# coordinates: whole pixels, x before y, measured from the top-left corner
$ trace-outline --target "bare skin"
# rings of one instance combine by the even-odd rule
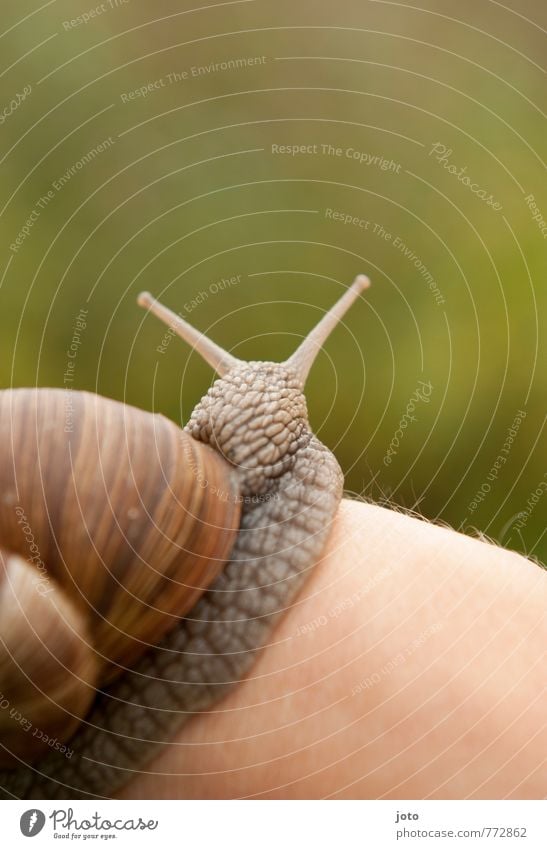
[[[343,501],[324,556],[247,679],[211,711],[195,716],[160,757],[124,788],[123,798],[542,798],[545,791],[544,753],[547,749],[544,690],[544,647],[547,643],[547,576],[541,568],[516,554],[374,505]]]

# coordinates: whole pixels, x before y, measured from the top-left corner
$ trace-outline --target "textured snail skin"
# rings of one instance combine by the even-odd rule
[[[321,556],[343,492],[343,476],[335,457],[310,431],[301,380],[290,368],[276,363],[247,363],[216,381],[195,409],[185,430],[194,438],[211,445],[233,465],[244,501],[240,529],[227,566],[186,617],[166,636],[160,645],[140,659],[132,670],[99,694],[89,715],[69,743],[75,754],[69,759],[54,751],[34,766],[0,774],[0,785],[8,798],[67,798],[108,797],[156,757],[193,713],[211,708],[229,688],[248,673],[258,650],[266,645],[277,617],[290,606],[307,575]]]

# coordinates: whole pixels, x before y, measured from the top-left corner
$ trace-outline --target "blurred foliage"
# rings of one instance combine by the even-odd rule
[[[545,525],[547,496],[531,498],[547,477],[545,426],[545,331],[544,238],[524,198],[531,193],[547,218],[543,163],[544,149],[541,0],[508,5],[430,0],[427,10],[408,3],[245,0],[218,4],[113,2],[4,0],[0,41],[0,160],[2,220],[0,371],[3,386],[62,386],[77,313],[87,308],[87,327],[79,340],[74,384],[183,421],[214,376],[178,339],[159,352],[165,330],[136,307],[136,293],[146,288],[240,357],[277,360],[286,357],[359,271],[370,274],[374,284],[328,341],[312,372],[307,389],[312,426],[342,462],[348,491],[397,503],[466,531],[477,529],[506,545],[547,560]],[[383,460],[420,380],[433,385],[429,402],[419,402],[388,466]],[[452,151],[448,160],[501,203],[501,211],[491,207],[430,153],[435,142]],[[500,468],[491,473],[520,409],[526,413]],[[390,171],[347,156],[348,149],[393,162]],[[272,145],[316,145],[314,153],[291,155],[272,152]],[[245,66],[192,75],[192,67],[237,60]],[[33,210],[39,214],[16,252],[10,248]],[[369,223],[363,226],[329,218],[329,208]],[[444,303],[433,297],[423,267],[433,278]],[[27,85],[32,91],[12,112],[10,105]],[[239,282],[216,289],[213,283],[239,275]],[[58,191],[53,185],[72,167],[74,173]],[[128,94],[154,84],[144,97]],[[110,138],[103,152],[89,154]]]

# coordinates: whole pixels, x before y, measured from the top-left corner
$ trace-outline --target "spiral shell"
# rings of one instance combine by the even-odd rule
[[[237,482],[229,465],[211,449],[195,441],[169,420],[92,394],[77,391],[24,389],[0,392],[0,707],[0,765],[13,764],[14,755],[26,761],[41,754],[45,746],[67,741],[94,698],[95,692],[128,668],[187,613],[219,573],[230,554],[239,525],[240,505]]]

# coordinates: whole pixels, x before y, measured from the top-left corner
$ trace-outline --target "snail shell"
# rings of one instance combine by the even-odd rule
[[[213,582],[230,554],[239,524],[240,504],[236,480],[218,453],[196,441],[169,420],[92,394],[77,391],[23,389],[0,392],[0,694],[4,708],[0,713],[0,766],[10,765],[14,755],[29,760],[41,755],[49,740],[67,741],[100,689],[137,661],[151,645],[156,645]]]

